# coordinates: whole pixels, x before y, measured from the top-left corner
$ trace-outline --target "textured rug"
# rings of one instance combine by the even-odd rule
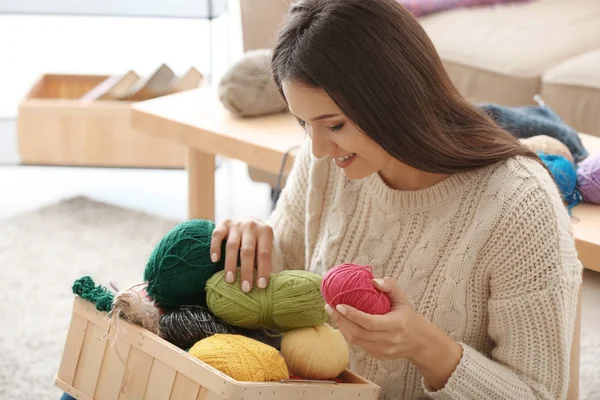
[[[141,282],[146,261],[157,242],[176,222],[166,220],[82,198],[73,198],[42,209],[0,222],[0,267],[2,271],[0,285],[0,399],[59,399],[60,393],[53,385],[53,379],[59,365],[69,323],[73,299],[71,285],[79,276],[90,275],[99,283],[106,285],[113,279],[123,286]]]
[[[2,271],[0,282],[0,399],[58,399],[60,391],[53,386],[53,379],[59,364],[68,328],[73,297],[70,287],[74,280],[84,275],[91,275],[99,283],[106,285],[113,279],[123,286],[141,282],[146,261],[157,242],[176,222],[82,198],[75,198],[0,222],[0,267]],[[600,332],[597,324],[586,322],[591,316],[585,313],[582,332],[580,400],[600,400]]]

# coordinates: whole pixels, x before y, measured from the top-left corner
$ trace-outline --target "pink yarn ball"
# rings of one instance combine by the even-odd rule
[[[583,197],[585,202],[591,203],[600,204],[600,153],[590,156],[589,156],[578,165],[577,174],[577,184]]]
[[[321,291],[324,299],[330,306],[335,307],[339,304],[345,304],[369,314],[385,314],[390,311],[391,305],[388,295],[376,289],[372,282],[373,276],[372,271],[372,267],[353,264],[340,264],[330,269],[325,275],[321,284]]]

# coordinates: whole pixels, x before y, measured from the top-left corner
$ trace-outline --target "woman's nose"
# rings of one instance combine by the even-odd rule
[[[312,152],[315,158],[320,159],[329,156],[334,153],[335,147],[335,143],[327,138],[327,134],[319,133],[313,131],[312,138]]]

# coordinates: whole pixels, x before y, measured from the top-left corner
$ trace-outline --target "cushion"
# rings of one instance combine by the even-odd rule
[[[531,0],[397,0],[398,2],[416,17],[418,17],[441,11],[445,11],[457,8],[465,7],[488,6],[503,3],[533,1]]]
[[[542,78],[541,98],[562,117],[565,122],[577,130],[600,137],[600,45],[598,49],[567,60],[546,72]]]
[[[418,19],[434,43],[453,81],[466,98],[476,102],[492,102],[509,106],[534,104],[533,96],[541,90],[541,76],[544,72],[567,59],[593,49],[600,48],[600,0],[538,0],[525,3],[511,3],[487,7],[463,8],[429,15]]]

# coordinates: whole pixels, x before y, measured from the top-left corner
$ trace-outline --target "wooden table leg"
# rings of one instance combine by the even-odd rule
[[[192,149],[188,147],[186,165],[188,176],[188,219],[202,219],[215,221],[215,156]]]

